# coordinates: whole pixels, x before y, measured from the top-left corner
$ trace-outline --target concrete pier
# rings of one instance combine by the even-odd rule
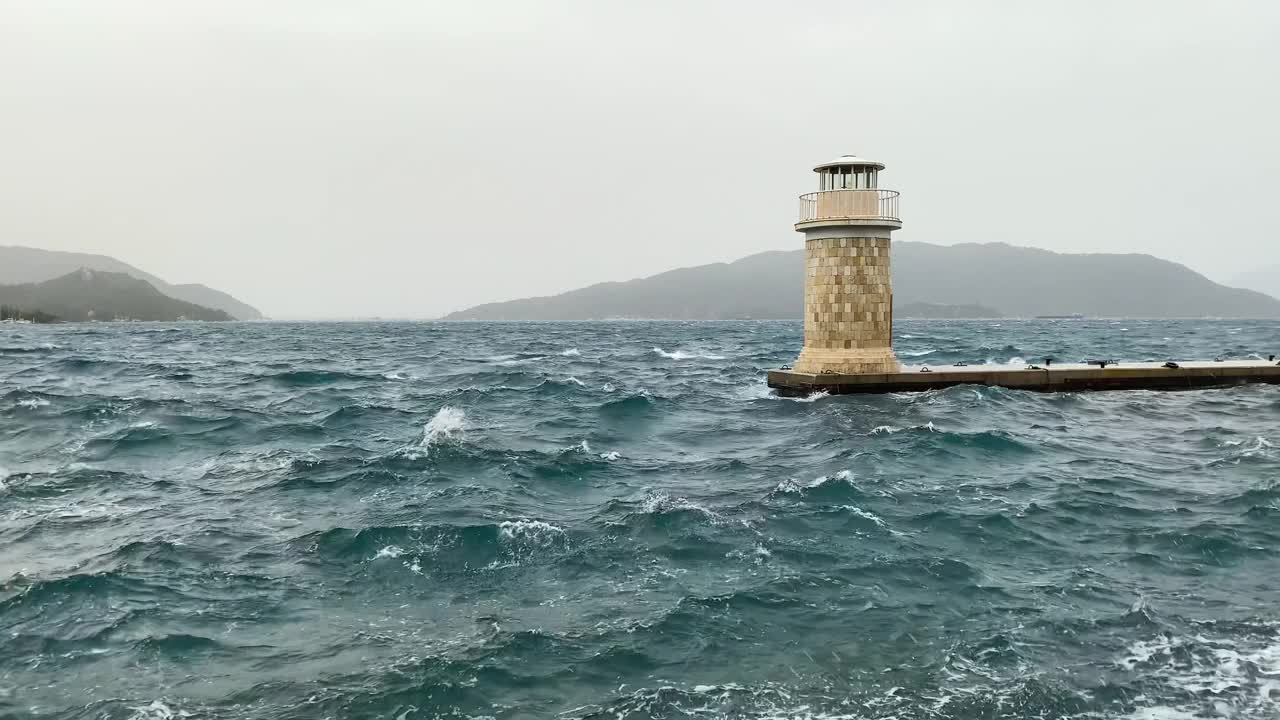
[[[858,394],[921,391],[963,385],[982,385],[1043,392],[1150,389],[1169,390],[1217,387],[1251,383],[1280,384],[1280,363],[1267,361],[1223,361],[1219,362],[1178,362],[1176,368],[1167,367],[1162,363],[1117,363],[1104,366],[1076,364],[1029,365],[1025,367],[1001,365],[951,366],[929,366],[928,369],[904,367],[899,372],[842,374],[836,373],[813,374],[788,370],[769,370],[768,385],[782,395],[795,396],[824,392],[831,394]]]

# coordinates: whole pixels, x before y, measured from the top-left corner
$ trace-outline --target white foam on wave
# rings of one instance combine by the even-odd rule
[[[788,478],[779,482],[775,487],[774,492],[786,494],[795,494],[803,492],[806,485],[800,483],[792,478]]]
[[[905,428],[888,425],[877,426],[871,429],[868,433],[870,435],[879,435],[884,434],[889,435],[908,430],[922,430],[928,432],[938,432],[932,421],[929,421],[923,424],[911,426]]]
[[[933,353],[938,351],[934,349],[929,349],[925,350],[912,352],[904,351],[900,351],[896,354],[900,356],[911,357],[920,357],[932,354]]]
[[[1246,635],[1218,636],[1211,632],[1198,632],[1185,636],[1169,634],[1133,642],[1115,662],[1120,668],[1166,686],[1170,696],[1180,698],[1176,703],[1169,703],[1154,697],[1152,704],[1138,709],[1126,717],[1154,720],[1200,717],[1254,717],[1273,716],[1279,706],[1276,699],[1280,694],[1280,623],[1269,623]],[[1189,694],[1200,699],[1199,703],[1182,699]]]
[[[17,401],[17,406],[33,410],[42,407],[50,405],[50,401],[43,398],[36,398],[25,398]]]
[[[724,356],[706,353],[687,352],[680,350],[673,352],[669,352],[659,347],[655,347],[650,351],[664,358],[674,360],[704,359],[709,360],[724,360]]]
[[[155,700],[150,705],[128,708],[134,712],[128,720],[173,720],[177,718],[193,717],[191,713],[181,710],[175,710],[160,700]]]
[[[1193,713],[1162,706],[1137,709],[1131,713],[1120,717],[1120,720],[1203,720],[1203,716]]]
[[[466,416],[464,410],[451,406],[444,406],[437,412],[425,426],[419,446],[426,454],[433,445],[459,438],[466,429]]]
[[[1243,448],[1242,455],[1248,457],[1261,454],[1266,456],[1268,450],[1272,449],[1274,445],[1264,437],[1259,436],[1254,439],[1253,443]]]
[[[616,391],[616,386],[611,382],[607,382],[602,386],[602,390],[607,393],[612,393]]]
[[[547,356],[537,356],[521,357],[514,355],[507,355],[505,356],[496,356],[488,360],[492,363],[501,366],[513,366],[545,360]]]
[[[561,356],[568,357],[577,357],[581,356],[581,353],[576,347],[567,349],[560,353]]]
[[[563,714],[574,717],[598,717],[621,718],[643,717],[752,718],[760,720],[862,720],[870,716],[863,707],[847,702],[840,707],[823,707],[805,697],[794,688],[778,684],[750,686],[729,682],[716,685],[701,684],[682,686],[661,683],[622,694],[625,684],[618,687],[619,696],[606,706],[585,706]],[[899,718],[915,716],[914,708],[906,708],[901,715],[876,715],[876,717]],[[822,699],[830,703],[830,697],[824,692]],[[798,675],[795,668],[788,668]]]
[[[702,515],[717,525],[724,520],[721,515],[701,505],[682,497],[673,498],[665,492],[650,492],[645,498],[641,506],[641,511],[646,514],[654,514],[681,511],[690,511]]]
[[[587,440],[583,439],[579,445],[576,449],[577,449],[584,453],[591,454],[592,450]]]
[[[772,557],[772,553],[762,542],[758,542],[749,548],[739,549],[732,550],[726,553],[725,558],[740,558],[749,561],[759,566]]]
[[[887,528],[887,523],[881,518],[872,512],[864,510],[856,506],[850,505],[841,505],[840,508],[852,514],[872,522],[878,526],[883,528]]]
[[[1270,458],[1275,445],[1264,436],[1257,436],[1251,442],[1242,439],[1221,441],[1220,446],[1232,448],[1232,452],[1228,456],[1216,459],[1207,464],[1211,466],[1226,464],[1238,464],[1245,458]]]
[[[988,356],[982,364],[986,365],[1003,366],[1015,366],[1021,368],[1027,364],[1026,360],[1020,356],[1013,356],[1004,361],[994,356]]]
[[[600,454],[600,458],[609,461],[615,461],[621,459],[620,453],[616,451],[608,451]]]
[[[388,545],[379,550],[374,557],[370,558],[370,561],[386,558],[394,559],[400,557],[405,554],[405,550],[399,546],[393,545]]]
[[[778,400],[805,403],[811,403],[829,397],[829,393],[825,391],[819,391],[803,396],[782,396],[762,382],[752,382],[736,391],[737,397],[746,401],[769,400]]]
[[[499,526],[499,538],[505,541],[517,541],[529,544],[542,545],[550,544],[564,537],[564,528],[543,521],[522,519],[513,521],[502,521]]]
[[[807,489],[817,488],[831,482],[844,482],[852,485],[855,476],[852,471],[842,470],[833,474],[820,476],[806,483],[802,483],[792,478],[785,479],[776,486],[774,492],[788,494],[801,493]]]
[[[585,387],[586,385],[584,382],[573,376],[568,376],[570,377],[565,378],[564,382],[574,384],[581,387]]]

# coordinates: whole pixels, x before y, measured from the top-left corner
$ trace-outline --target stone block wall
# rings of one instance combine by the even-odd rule
[[[840,237],[806,239],[806,263],[804,331],[805,346],[794,368],[797,372],[879,373],[897,372],[900,366],[891,350],[892,298],[889,238],[879,237]]]

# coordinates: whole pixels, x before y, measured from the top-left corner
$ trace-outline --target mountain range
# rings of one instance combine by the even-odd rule
[[[109,320],[137,320],[164,321],[187,320],[224,321],[234,319],[228,313],[170,297],[162,293],[149,282],[124,273],[98,271],[85,268],[44,282],[0,285],[0,305],[37,310],[65,321]]]
[[[908,317],[911,308],[925,308],[924,316],[956,316],[983,311],[1015,317],[1075,314],[1112,317],[1241,317],[1280,318],[1280,300],[1260,292],[1223,286],[1180,264],[1142,254],[1066,254],[1000,243],[941,245],[918,242],[894,242],[893,247],[893,278],[897,316]],[[450,314],[447,320],[575,320],[616,318],[691,319],[793,319],[801,316],[803,299],[804,250],[759,253],[731,262],[677,269],[637,280],[601,283],[556,295],[484,304]]]
[[[19,246],[0,246],[0,285],[33,284],[64,277],[83,269],[122,274],[147,282],[160,293],[170,298],[209,309],[222,311],[232,319],[247,320],[262,319],[262,312],[224,292],[199,284],[169,284],[160,278],[114,258],[102,255],[48,250]],[[48,308],[35,308],[58,315],[64,319],[72,319]]]

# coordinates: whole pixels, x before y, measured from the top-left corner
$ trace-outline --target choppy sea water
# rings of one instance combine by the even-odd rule
[[[1263,718],[1280,714],[1280,386],[1254,386],[1172,393],[1039,394],[971,387],[889,396],[776,398],[763,387],[763,370],[792,361],[801,341],[798,322],[542,324],[362,323],[0,326],[0,717],[9,718],[721,718]],[[1122,360],[1241,358],[1280,352],[1279,323],[1127,321],[900,321],[896,346],[906,362],[938,364],[1107,357]]]

